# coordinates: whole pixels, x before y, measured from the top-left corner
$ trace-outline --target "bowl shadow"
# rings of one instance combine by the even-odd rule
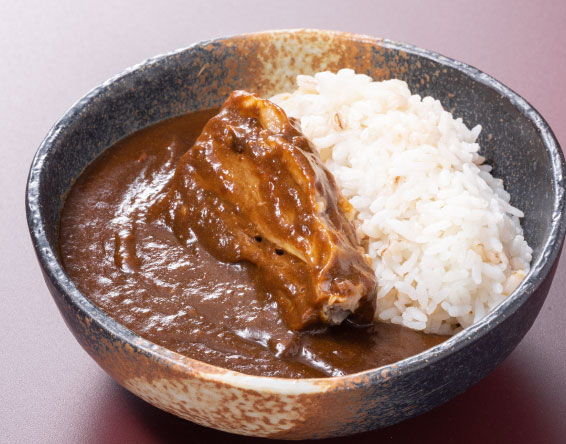
[[[513,354],[491,374],[461,395],[432,411],[390,427],[347,437],[305,442],[332,443],[372,443],[387,442],[400,443],[457,442],[461,444],[480,442],[484,444],[509,442],[548,443],[562,443],[564,430],[558,430],[561,425],[553,424],[545,411],[546,402],[522,371],[524,364]],[[104,402],[97,405],[81,440],[84,444],[134,442],[139,444],[152,443],[202,443],[221,442],[225,444],[286,442],[235,435],[200,426],[160,410],[137,397],[121,387],[108,377]]]

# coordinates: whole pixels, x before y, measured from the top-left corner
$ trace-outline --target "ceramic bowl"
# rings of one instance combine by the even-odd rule
[[[71,107],[45,138],[31,165],[27,189],[27,217],[32,240],[49,289],[69,329],[94,360],[126,389],[161,409],[203,425],[240,434],[292,439],[340,436],[388,426],[434,408],[467,389],[489,373],[514,349],[533,323],[549,290],[564,235],[564,157],[547,123],[526,101],[497,81],[477,69],[426,50],[388,40],[344,33],[312,30],[290,30],[243,35],[204,42],[151,59],[129,69],[97,87]],[[524,211],[524,235],[534,251],[531,271],[516,291],[490,315],[438,346],[394,364],[343,377],[298,380],[251,376],[220,368],[185,357],[147,341],[112,319],[80,293],[65,273],[58,256],[57,237],[60,211],[66,194],[76,178],[93,159],[118,140],[142,128],[172,116],[220,105],[233,89],[248,89],[265,97],[293,88],[296,74],[340,69],[348,67],[377,79],[398,78],[407,81],[413,93],[439,98],[445,108],[471,126],[479,123],[484,127],[479,140],[486,160],[494,166],[494,175],[503,179],[515,205]]]

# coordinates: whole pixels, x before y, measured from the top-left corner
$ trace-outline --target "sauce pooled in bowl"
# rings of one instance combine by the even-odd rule
[[[312,159],[307,140],[291,124],[254,96],[242,94],[231,97],[220,116],[212,119],[198,137],[213,111],[200,112],[163,122],[132,135],[108,150],[79,177],[62,211],[60,238],[61,257],[68,273],[84,294],[111,316],[145,338],[189,357],[248,374],[287,377],[338,376],[382,366],[418,353],[442,341],[444,336],[428,335],[390,324],[359,325],[372,311],[375,283],[371,270],[359,252],[347,217],[348,205],[336,194],[332,176]],[[228,154],[241,158],[245,149],[260,157],[262,144],[273,142],[276,149],[284,143],[298,145],[302,151],[289,154],[289,147],[280,150],[278,156],[248,165],[241,177],[234,174],[241,166],[217,159]],[[245,183],[255,181],[259,205],[273,192],[270,205],[276,201],[281,209],[293,208],[292,217],[281,210],[285,225],[270,218],[274,211],[264,211],[244,196]],[[311,177],[310,194],[295,185]],[[236,126],[231,110],[245,109]],[[264,177],[287,177],[295,180],[277,183]],[[209,175],[213,172],[230,178],[223,181]],[[214,129],[225,138],[218,148],[219,135],[210,135]],[[284,188],[293,199],[284,202]],[[300,236],[296,235],[299,227],[307,227]],[[342,320],[353,313],[354,322]],[[283,236],[286,229],[297,236]]]

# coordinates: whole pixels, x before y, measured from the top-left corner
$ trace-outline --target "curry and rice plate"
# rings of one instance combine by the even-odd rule
[[[346,70],[298,77],[299,90],[274,96],[271,102],[244,92],[234,92],[220,110],[202,111],[166,121],[131,135],[109,149],[79,177],[66,202],[61,217],[60,249],[64,266],[81,291],[115,319],[149,340],[196,359],[246,373],[282,377],[338,376],[388,364],[425,350],[481,318],[509,295],[528,272],[531,253],[518,222],[523,213],[512,206],[500,180],[493,178],[478,151],[479,126],[471,130],[444,110],[437,100],[412,95],[402,80],[372,82],[369,77]]]

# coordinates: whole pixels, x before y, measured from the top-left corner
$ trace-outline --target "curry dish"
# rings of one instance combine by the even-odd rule
[[[374,274],[355,238],[350,219],[351,208],[338,192],[332,176],[322,165],[315,150],[292,121],[276,106],[245,92],[235,92],[217,115],[215,110],[198,112],[169,120],[135,133],[104,152],[78,179],[69,194],[61,215],[60,248],[63,265],[80,290],[113,318],[145,338],[184,355],[225,368],[256,375],[288,377],[338,376],[378,367],[411,356],[441,342],[446,337],[425,334],[390,324],[371,324],[376,287]]]

